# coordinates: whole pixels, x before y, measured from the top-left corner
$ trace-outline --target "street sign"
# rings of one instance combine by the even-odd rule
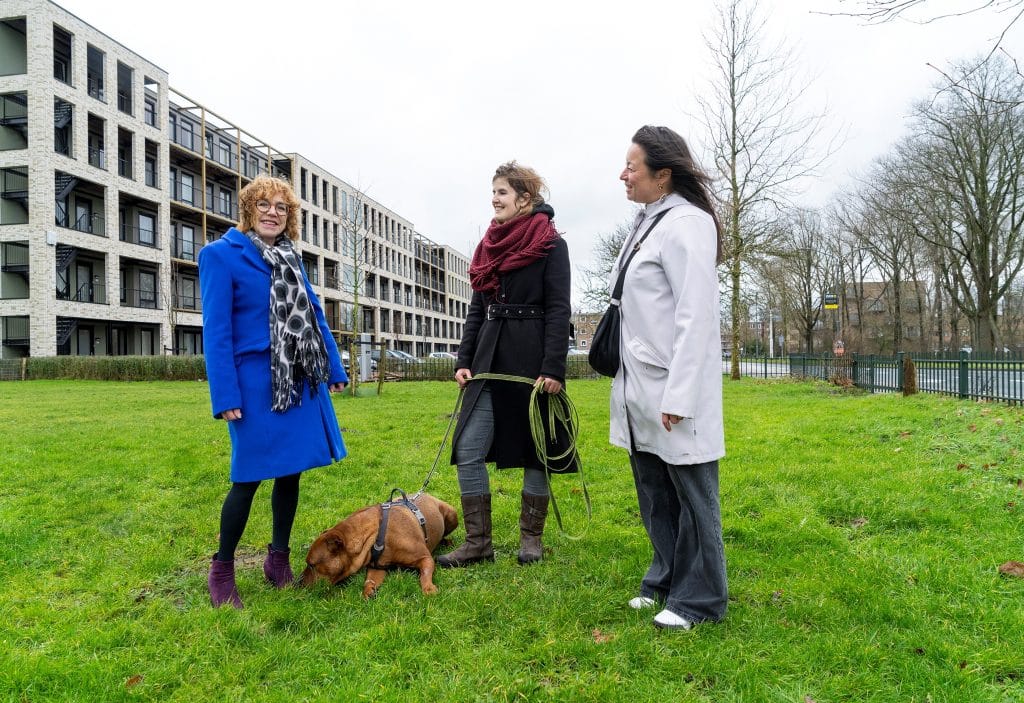
[[[823,299],[823,305],[824,309],[829,310],[833,310],[838,308],[838,296],[834,294],[824,294]]]

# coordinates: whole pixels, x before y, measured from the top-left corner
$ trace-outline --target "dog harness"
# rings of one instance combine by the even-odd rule
[[[418,521],[423,532],[424,540],[428,542],[426,520],[418,506],[399,488],[393,488],[389,501],[381,503],[381,517],[378,531],[375,542],[371,549],[370,568],[380,568],[379,560],[385,550],[385,540],[390,511],[393,506],[403,506],[412,512]],[[396,500],[395,493],[401,494],[401,498]]]

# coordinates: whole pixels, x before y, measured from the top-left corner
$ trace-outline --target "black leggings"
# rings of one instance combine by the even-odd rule
[[[224,501],[221,512],[219,546],[217,559],[223,561],[232,561],[248,520],[254,496],[261,482],[234,482]],[[300,473],[275,479],[271,497],[272,519],[272,534],[271,545],[277,550],[286,550],[289,544],[291,531],[298,503]]]

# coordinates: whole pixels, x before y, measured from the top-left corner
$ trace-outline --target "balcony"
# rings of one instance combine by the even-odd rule
[[[85,281],[78,285],[74,289],[60,290],[56,291],[58,300],[66,300],[76,302],[100,304],[108,304],[107,293],[105,285],[101,282],[89,281]]]
[[[187,295],[180,293],[175,293],[173,304],[176,309],[180,309],[198,312],[202,311],[201,297],[197,295]]]
[[[132,225],[123,222],[120,226],[120,241],[154,248],[158,247],[158,240],[155,226]]]
[[[197,262],[198,252],[201,245],[192,239],[188,239],[178,236],[172,237],[172,257],[183,260],[193,262]]]
[[[104,86],[102,78],[92,76],[87,77],[87,91],[89,96],[102,102],[106,102],[105,95]]]
[[[195,132],[190,129],[182,129],[181,125],[176,124],[172,124],[170,132],[171,142],[198,154],[199,150],[197,149],[196,144],[199,140]]]
[[[88,152],[88,163],[93,166],[102,169],[106,170],[106,153],[104,149],[99,147],[89,147]]]
[[[172,179],[170,181],[172,200],[195,207],[199,207],[196,201],[196,189],[192,183],[184,182],[180,179]]]
[[[159,309],[159,294],[154,290],[127,288],[122,288],[121,293],[121,305],[125,307],[149,309]]]

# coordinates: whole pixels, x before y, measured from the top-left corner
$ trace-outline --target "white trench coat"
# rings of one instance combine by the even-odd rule
[[[675,193],[646,206],[645,218],[634,238],[638,240],[658,212],[672,208],[649,234],[626,271],[621,302],[621,365],[612,385],[610,405],[610,441],[613,445],[655,454],[671,465],[688,465],[713,461],[725,455],[722,401],[722,374],[718,280],[716,269],[717,234],[712,217]],[[661,424],[661,413],[684,417],[669,433]],[[611,288],[628,253],[625,247],[611,273]]]

